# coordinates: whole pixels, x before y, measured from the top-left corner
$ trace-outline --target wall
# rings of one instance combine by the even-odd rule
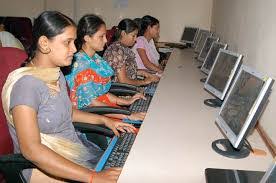
[[[179,41],[185,25],[190,25],[209,29],[211,24],[212,4],[212,0],[170,0],[172,1],[164,0],[124,0],[54,0],[24,0],[24,4],[22,0],[0,0],[0,16],[6,15],[11,16],[20,16],[35,17],[44,10],[59,10],[75,20],[79,20],[82,15],[89,13],[94,13],[102,16],[106,22],[108,28],[118,24],[119,21],[123,18],[132,18],[141,17],[146,14],[154,16],[160,20],[161,26],[160,41]],[[120,7],[119,7],[117,2],[127,2]]]
[[[19,0],[0,0],[0,16],[20,16],[29,17],[33,20],[34,16],[35,17],[44,10],[44,3],[46,3],[42,0],[23,0],[25,1]]]
[[[276,0],[267,0],[263,1],[257,0],[214,0],[211,28],[222,38],[223,41],[228,43],[231,50],[233,50],[244,55],[244,59],[243,60],[245,64],[250,66],[261,72],[266,74],[276,79],[276,65],[274,52],[275,52],[276,35],[275,37],[276,29],[275,21],[276,13],[275,9],[276,5]],[[276,143],[276,132],[275,134],[276,126],[275,118],[276,98],[275,88],[270,97],[269,103],[260,120],[260,124],[272,140]]]
[[[191,25],[205,28],[209,29],[211,24],[212,0],[174,0],[170,1],[166,0],[157,0],[153,1],[145,0],[132,0],[124,1],[128,2],[127,5],[120,8],[115,2],[119,2],[119,0],[83,0],[79,1],[79,5],[77,15],[78,20],[83,14],[91,12],[102,15],[102,16],[106,22],[108,27],[115,25],[123,18],[132,18],[141,17],[147,14],[151,15],[159,19],[161,27],[160,40],[163,41],[179,41],[185,25]]]

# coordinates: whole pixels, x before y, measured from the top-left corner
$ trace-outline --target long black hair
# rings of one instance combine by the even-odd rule
[[[79,21],[77,29],[77,39],[75,40],[75,44],[78,51],[80,50],[82,46],[85,42],[84,37],[87,35],[92,35],[96,33],[102,25],[105,25],[105,23],[99,16],[92,14],[86,14],[88,15],[84,15]]]
[[[159,24],[159,20],[149,15],[144,15],[146,16],[142,17],[141,23],[141,27],[139,31],[139,35],[144,35],[145,33],[145,32],[149,26],[152,27],[155,25]]]
[[[45,36],[49,39],[51,39],[60,34],[64,32],[64,29],[68,26],[76,26],[76,25],[73,20],[68,17],[65,15],[57,11],[45,11],[39,15],[34,21],[33,30],[32,29],[33,42],[28,54],[29,56],[28,60],[27,62],[31,60],[35,56],[35,52],[39,49],[38,45],[38,41],[41,36]]]
[[[132,31],[138,30],[138,25],[132,20],[127,18],[122,20],[121,20],[118,25],[117,28],[117,30],[115,34],[115,40],[118,40],[120,38],[121,34],[122,30],[123,31],[128,34],[129,33],[134,32]]]

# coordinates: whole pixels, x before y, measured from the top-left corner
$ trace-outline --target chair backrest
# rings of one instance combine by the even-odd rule
[[[9,73],[14,70],[20,67],[21,64],[26,60],[27,56],[27,54],[22,50],[15,48],[4,47],[0,47],[0,87],[1,91]],[[13,152],[13,146],[11,138],[9,132],[5,115],[3,111],[2,103],[2,99],[1,101],[0,110],[0,135],[1,133],[0,140],[0,156],[6,154],[14,153]],[[0,176],[0,182],[3,182],[3,177],[1,180],[1,174]]]
[[[107,30],[106,35],[107,41],[106,45],[108,46],[114,42],[115,35],[117,28],[116,26],[113,26],[111,29]]]
[[[5,27],[6,30],[11,33],[18,39],[19,39],[27,51],[29,50],[32,43],[32,23],[30,18],[26,17],[0,17],[0,23],[1,21],[1,20],[5,19],[4,23]]]

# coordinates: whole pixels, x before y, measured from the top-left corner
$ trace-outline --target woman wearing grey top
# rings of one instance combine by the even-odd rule
[[[130,125],[120,122],[114,121],[106,117],[79,111],[72,108],[66,89],[66,85],[64,77],[60,71],[59,67],[70,65],[74,54],[76,50],[74,43],[76,36],[76,28],[74,22],[69,18],[59,12],[51,11],[45,11],[34,21],[33,34],[34,43],[33,48],[33,53],[30,57],[30,62],[23,68],[18,69],[11,73],[3,89],[2,96],[4,110],[9,123],[9,127],[13,140],[16,152],[22,153],[24,157],[34,163],[38,168],[23,174],[30,178],[29,182],[62,182],[66,179],[84,182],[116,182],[121,170],[117,168],[110,169],[97,173],[92,170],[102,153],[102,150],[95,145],[80,138],[78,133],[74,129],[71,121],[80,121],[85,123],[102,124],[113,130],[116,135],[118,135],[118,130],[123,131],[134,132],[135,128]]]

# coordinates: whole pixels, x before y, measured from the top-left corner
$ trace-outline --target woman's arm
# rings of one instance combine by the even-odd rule
[[[147,57],[146,52],[145,50],[141,48],[137,48],[137,51],[144,65],[147,69],[155,71],[159,73],[162,73],[163,72],[160,67],[150,62],[149,58]]]
[[[107,95],[110,101],[118,105],[126,106],[130,105],[136,101],[136,100],[143,99],[145,100],[146,99],[143,94],[139,93],[136,94],[131,97],[132,98],[127,99],[119,97],[116,96],[110,93],[107,94]]]
[[[102,182],[115,183],[119,176],[122,169],[117,168],[113,168],[97,173],[93,171],[76,164],[64,158],[58,154],[53,151],[49,148],[41,143],[40,134],[37,119],[36,111],[30,107],[23,105],[18,105],[12,109],[13,118],[16,131],[21,151],[24,157],[36,165],[40,169],[45,172],[55,177],[83,182],[90,183],[91,174],[93,177],[93,183],[98,183]],[[117,129],[125,130],[126,129],[118,125]]]
[[[120,83],[125,83],[135,85],[137,86],[146,85],[152,82],[151,78],[149,77],[147,77],[143,80],[138,80],[132,79],[128,77],[126,72],[126,68],[125,63],[122,68],[118,71],[118,79]]]
[[[134,132],[135,130],[135,129],[132,125],[125,123],[119,122],[121,121],[111,119],[102,115],[99,115],[91,113],[81,111],[77,109],[73,109],[73,117],[72,115],[73,121],[77,121],[85,123],[94,124],[104,125],[109,128],[114,132],[114,134],[118,136],[119,134],[118,130],[122,131],[123,132]],[[126,115],[124,115],[124,118],[126,118]]]
[[[147,71],[143,70],[139,69],[141,70],[138,70],[137,75],[139,75],[143,76],[147,78],[151,78],[149,79],[153,82],[158,82],[160,79],[160,77],[155,74],[148,73]]]
[[[18,139],[20,148],[22,153],[24,157],[34,163],[37,167],[46,172],[54,176],[63,178],[73,180],[84,182],[89,182],[89,179],[92,173],[92,171],[76,164],[64,158],[56,153],[46,146],[41,143],[41,139],[37,119],[36,111],[30,107],[23,105],[18,105],[12,109],[12,111],[16,132]]]

